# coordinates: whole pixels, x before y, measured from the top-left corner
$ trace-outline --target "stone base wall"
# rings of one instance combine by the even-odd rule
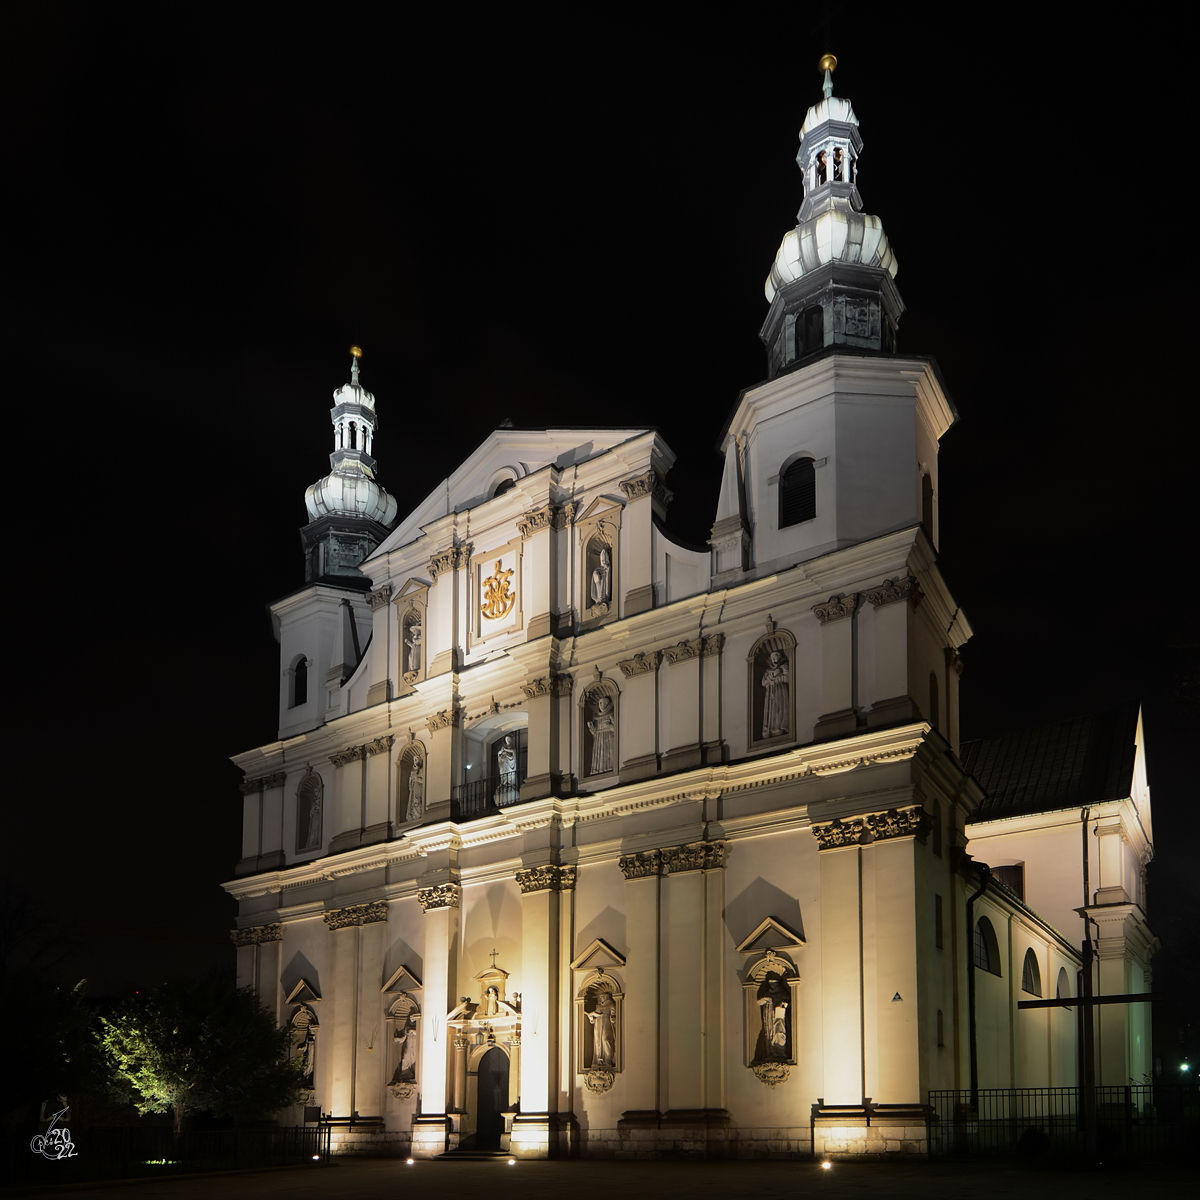
[[[410,1131],[394,1131],[377,1129],[335,1128],[331,1132],[331,1154],[336,1155],[355,1155],[369,1157],[410,1157],[412,1136]]]
[[[926,1125],[873,1124],[869,1126],[823,1126],[819,1121],[815,1128],[813,1152],[815,1156],[837,1160],[860,1158],[867,1159],[925,1156],[928,1150]]]

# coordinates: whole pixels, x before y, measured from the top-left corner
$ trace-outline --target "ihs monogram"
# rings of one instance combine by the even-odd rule
[[[504,617],[512,610],[516,600],[516,593],[511,589],[509,581],[515,572],[511,569],[502,569],[502,560],[496,560],[493,574],[482,581],[483,597],[481,608],[482,617],[489,620],[496,620]]]

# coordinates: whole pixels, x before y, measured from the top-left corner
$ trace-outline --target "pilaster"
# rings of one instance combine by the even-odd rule
[[[457,882],[440,882],[418,889],[417,897],[424,913],[424,994],[427,1016],[421,1023],[421,1090],[413,1124],[412,1152],[414,1157],[432,1157],[447,1150],[449,1129],[448,1058],[446,1017],[457,1005],[457,963],[460,932],[460,888]]]
[[[822,712],[813,733],[816,740],[826,740],[853,734],[857,726],[857,716],[854,705],[854,618],[858,603],[857,595],[838,595],[824,603],[813,606],[813,611],[821,624],[821,684]]]

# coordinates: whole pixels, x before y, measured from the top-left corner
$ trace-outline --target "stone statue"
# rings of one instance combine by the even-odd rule
[[[590,584],[590,597],[594,605],[605,604],[609,603],[611,598],[611,558],[609,549],[606,544],[600,548],[599,564],[592,570]]]
[[[406,815],[405,820],[412,821],[420,819],[423,815],[424,797],[424,784],[423,761],[419,755],[414,754],[410,761]]]
[[[323,791],[323,783],[320,775],[312,771],[311,766],[298,787],[298,800],[301,807],[307,801],[304,844],[298,847],[299,851],[304,851],[318,848],[320,844]]]
[[[415,1069],[417,1046],[417,1032],[416,1025],[409,1017],[405,1017],[403,1023],[397,1023],[394,1034],[394,1041],[398,1044],[400,1052],[397,1066],[390,1083],[395,1084],[415,1081]]]
[[[422,640],[423,632],[421,623],[419,619],[415,619],[406,626],[404,641],[407,653],[406,658],[406,672],[419,672],[421,668]]]
[[[479,1006],[478,1014],[486,1016],[495,1016],[500,1014],[499,995],[497,987],[493,985],[487,988]]]
[[[766,977],[766,994],[758,998],[763,1037],[763,1051],[759,1058],[768,1059],[788,1059],[788,1022],[789,990],[783,980],[777,975],[771,974]]]
[[[515,744],[515,737],[509,733],[497,753],[497,767],[499,775],[499,786],[495,794],[495,801],[498,806],[512,803],[519,799],[518,758]]]
[[[601,694],[595,702],[595,718],[587,722],[587,728],[593,738],[589,768],[589,774],[594,775],[605,774],[614,770],[615,716],[613,702],[610,696]]]
[[[594,1008],[585,1014],[593,1029],[592,1055],[589,1067],[615,1069],[615,1034],[616,1008],[615,1001],[611,993],[604,989],[596,988],[592,990],[596,998]]]
[[[789,733],[790,717],[788,662],[785,652],[777,649],[769,654],[767,667],[761,678],[761,685],[765,690],[763,713],[762,735],[764,739]]]

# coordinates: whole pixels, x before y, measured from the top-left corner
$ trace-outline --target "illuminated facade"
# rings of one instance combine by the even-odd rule
[[[427,1156],[472,1146],[532,1157],[922,1152],[929,1089],[969,1087],[973,1027],[982,1087],[1073,1083],[1076,1073],[1075,1016],[1063,1010],[1016,1011],[1021,988],[1075,987],[1080,942],[1070,901],[1038,876],[1065,870],[1051,844],[1059,824],[1043,811],[971,824],[984,792],[959,759],[958,652],[972,631],[937,569],[938,442],[957,417],[932,360],[896,354],[896,261],[879,220],[860,211],[858,119],[828,78],[800,133],[805,196],[797,227],[784,238],[767,283],[769,380],[744,392],[724,431],[725,472],[708,551],[680,546],[663,528],[673,452],[648,429],[497,430],[415,509],[393,525],[396,504],[373,481],[374,399],[354,380],[335,395],[335,473],[308,491],[307,585],[272,606],[281,649],[279,740],[245,754],[243,857],[228,890],[239,900],[239,973],[290,1026],[309,1072],[312,1105],[333,1116],[379,1118],[341,1133],[341,1147]],[[1149,852],[1149,812],[1138,748],[1135,786],[1102,814],[1116,834],[1137,818],[1145,839],[1100,838],[1095,878],[1124,957],[1144,965],[1153,946],[1140,915],[1140,874],[1125,859]],[[967,838],[992,839],[1009,874],[981,893]],[[1132,1073],[1141,1050],[1113,1023],[1111,1059]],[[974,1020],[966,1000],[971,973],[979,979]],[[1025,906],[1014,869],[1026,861]]]

